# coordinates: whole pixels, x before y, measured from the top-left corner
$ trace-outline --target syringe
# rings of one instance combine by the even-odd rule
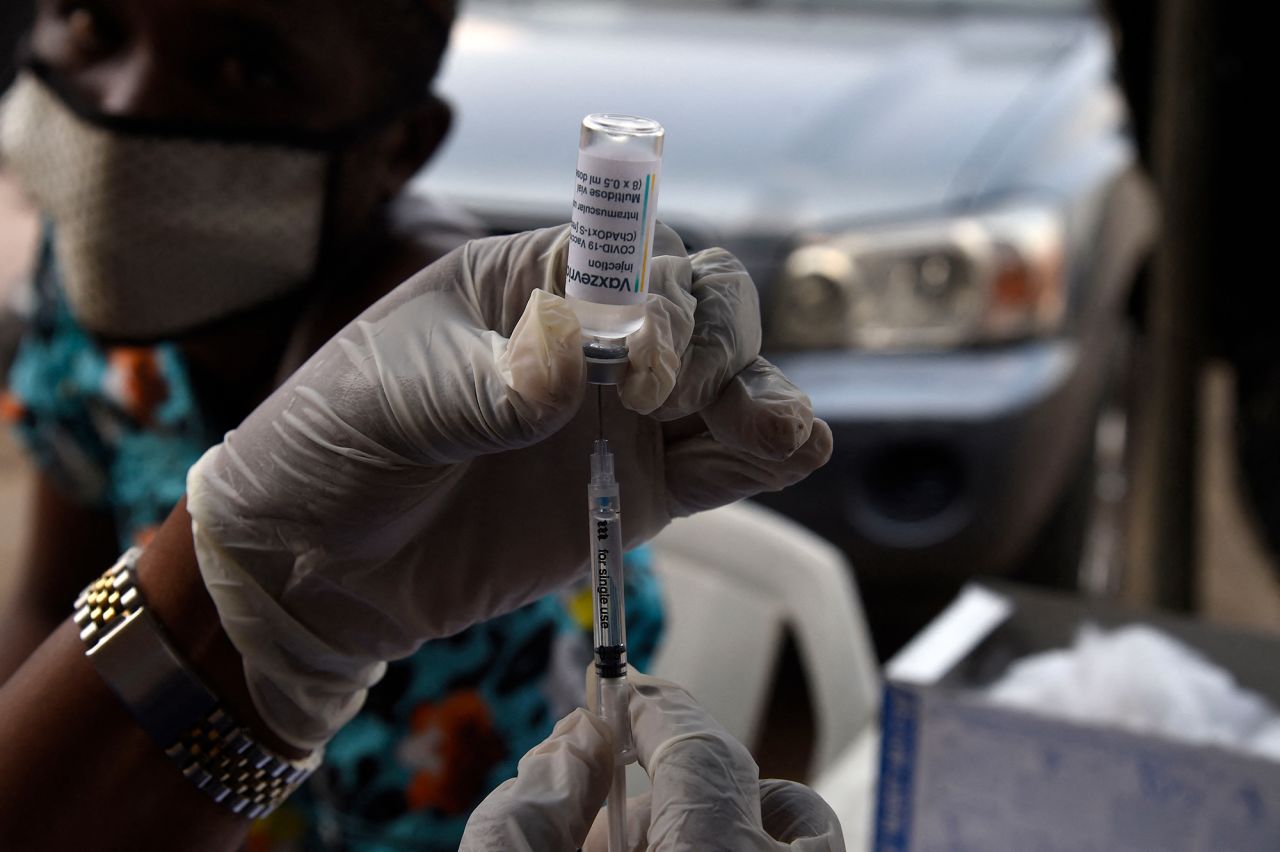
[[[582,324],[587,381],[597,386],[599,433],[591,455],[591,478],[588,486],[593,600],[597,714],[611,727],[615,748],[614,778],[608,797],[609,850],[625,851],[626,793],[625,766],[636,759],[630,723],[623,593],[623,555],[618,482],[603,425],[603,385],[618,385],[629,361],[625,339],[644,324],[664,133],[660,124],[649,119],[619,114],[593,114],[582,120],[566,267],[566,297]]]
[[[619,489],[614,470],[614,460],[606,439],[601,437],[595,441],[591,458],[591,475],[588,491],[593,599],[595,660],[597,679],[596,705],[598,714],[608,725],[613,735],[615,750],[614,776],[608,799],[610,850],[625,850],[626,794],[625,767],[636,759],[630,723],[623,585],[623,554],[620,515]]]

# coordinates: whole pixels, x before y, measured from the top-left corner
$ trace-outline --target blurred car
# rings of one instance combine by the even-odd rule
[[[460,112],[445,152],[420,179],[425,189],[465,206],[497,233],[567,221],[579,121],[588,112],[625,112],[657,118],[668,129],[659,211],[693,249],[722,244],[744,260],[760,289],[768,355],[807,392],[836,435],[834,460],[800,486],[763,499],[843,548],[855,566],[881,644],[889,648],[937,609],[966,576],[1010,573],[1066,583],[1079,556],[1092,482],[1093,434],[1124,325],[1128,295],[1153,239],[1155,218],[1149,190],[1137,166],[1124,104],[1113,81],[1112,43],[1104,20],[1083,0],[843,2],[560,2],[471,2],[459,23],[441,86]]]

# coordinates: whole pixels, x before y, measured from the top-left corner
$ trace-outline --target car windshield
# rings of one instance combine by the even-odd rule
[[[1074,12],[1095,9],[1095,0],[691,0],[679,0],[680,5],[715,7],[825,9],[870,9],[878,11],[891,11],[895,9],[917,13],[931,11],[976,10],[1043,12]],[[623,4],[654,5],[654,0],[614,0]],[[518,5],[536,2],[538,0],[513,0]],[[676,2],[676,0],[657,0],[661,2]]]
[[[1035,12],[1057,12],[1086,10],[1094,7],[1093,0],[769,0],[769,5],[818,6],[826,8],[842,7],[888,9],[899,8],[912,11],[959,9],[1017,10]]]
[[[838,8],[863,8],[888,9],[898,8],[915,11],[961,9],[1017,10],[1035,12],[1056,12],[1088,10],[1094,8],[1094,0],[767,0],[768,5],[779,6]]]
[[[768,0],[760,5],[836,8],[840,7],[863,8],[869,7],[882,8],[901,8],[914,10],[964,8],[1019,9],[1031,11],[1071,11],[1093,8],[1093,0]],[[740,0],[739,5],[747,5],[752,0]]]

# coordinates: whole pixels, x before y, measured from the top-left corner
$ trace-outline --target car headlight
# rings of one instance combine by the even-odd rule
[[[780,349],[838,348],[899,349],[934,349],[1052,334],[1061,326],[1067,301],[1063,218],[1055,208],[1039,204],[1015,204],[973,215],[839,234],[799,247],[789,255],[775,293],[770,326],[771,345]]]

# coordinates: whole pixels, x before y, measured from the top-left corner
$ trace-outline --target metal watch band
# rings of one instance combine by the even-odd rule
[[[257,744],[248,731],[220,706],[216,696],[184,663],[146,607],[133,574],[141,549],[133,547],[76,598],[74,618],[91,663],[147,732],[160,746],[186,777],[216,801],[249,818],[264,816],[284,801],[321,762],[319,751],[303,761],[290,761]]]

